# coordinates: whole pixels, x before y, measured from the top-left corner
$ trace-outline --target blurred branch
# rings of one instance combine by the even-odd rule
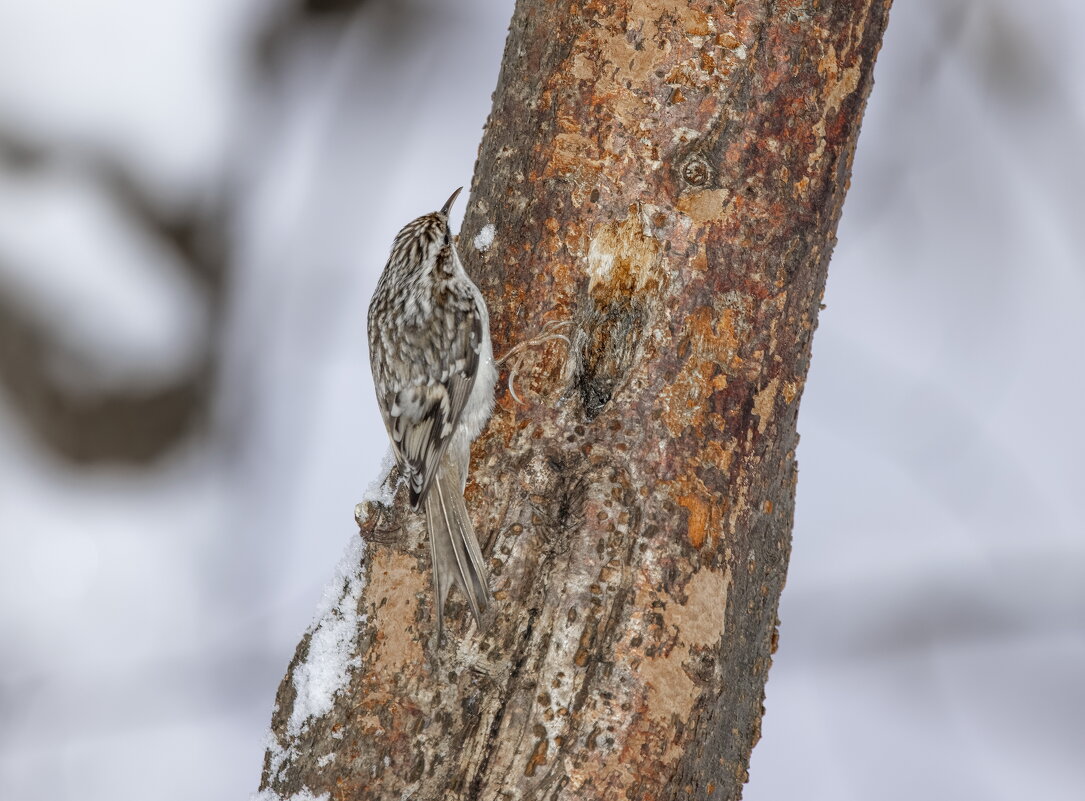
[[[47,366],[68,363],[75,358],[62,344],[49,320],[36,320],[12,297],[0,288],[0,380],[18,410],[42,442],[60,456],[81,464],[102,461],[142,462],[157,457],[192,432],[194,424],[204,417],[209,404],[214,347],[207,347],[197,365],[189,372],[151,390],[118,387],[92,397],[56,380]],[[12,172],[30,173],[51,170],[78,170],[96,182],[146,235],[176,254],[177,260],[203,288],[214,337],[220,324],[229,262],[226,235],[227,208],[222,195],[213,205],[194,203],[184,208],[169,208],[141,185],[134,175],[112,156],[83,148],[48,146],[7,128],[0,127],[0,166]]]
[[[181,377],[170,384],[147,391],[120,389],[89,398],[84,393],[74,392],[54,379],[48,365],[70,363],[73,357],[56,340],[47,325],[32,319],[9,297],[0,292],[0,382],[19,413],[44,444],[57,455],[76,463],[89,463],[106,461],[145,462],[158,456],[189,433],[206,408],[208,393],[208,363],[204,363],[199,372]]]
[[[0,169],[21,174],[63,169],[87,176],[123,211],[133,226],[176,256],[176,261],[203,289],[211,328],[208,345],[195,368],[152,390],[116,387],[91,399],[54,380],[46,366],[71,361],[50,320],[37,320],[0,287],[0,331],[5,336],[0,350],[0,384],[6,388],[17,409],[42,442],[58,455],[83,464],[103,460],[144,461],[161,454],[192,432],[197,421],[204,418],[210,403],[217,348],[214,341],[220,335],[230,266],[229,222],[235,215],[235,201],[229,191],[231,175],[220,176],[216,187],[187,202],[166,202],[149,189],[119,155],[73,143],[57,144],[38,140],[11,127],[0,125]],[[263,79],[273,78],[291,44],[317,24],[339,24],[368,0],[300,0],[285,7],[250,43]],[[391,5],[389,13],[400,14],[399,6]],[[269,102],[275,95],[264,86]]]
[[[373,0],[295,0],[282,8],[261,31],[254,42],[254,52],[257,68],[263,77],[270,77],[278,73],[283,64],[285,54],[297,40],[315,25],[331,23],[342,26],[347,18]],[[398,6],[392,5],[393,12]]]
[[[8,127],[0,126],[0,165],[12,172],[28,173],[59,169],[83,173],[98,183],[131,218],[133,222],[177,255],[180,262],[207,291],[211,302],[221,299],[224,278],[228,268],[228,250],[226,236],[229,208],[221,190],[209,200],[202,200],[177,208],[171,208],[145,187],[126,166],[113,155],[75,145],[66,147],[46,145]]]

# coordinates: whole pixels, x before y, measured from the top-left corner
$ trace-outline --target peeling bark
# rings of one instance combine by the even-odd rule
[[[353,666],[330,711],[290,727],[299,667],[307,664],[312,635],[306,635],[280,689],[262,787],[284,797],[307,791],[335,799],[738,799],[758,730],[790,545],[796,475],[796,418],[834,235],[890,0],[699,2],[620,0],[589,2],[519,0],[459,242],[461,254],[489,302],[496,353],[536,333],[549,321],[569,321],[570,347],[554,340],[529,351],[516,377],[519,405],[500,384],[495,417],[474,450],[467,500],[493,574],[497,612],[479,636],[461,604],[453,604],[452,642],[436,648],[424,526],[400,498],[361,509],[364,589],[349,597],[361,621],[351,642]],[[487,224],[497,232],[482,253],[471,242]]]

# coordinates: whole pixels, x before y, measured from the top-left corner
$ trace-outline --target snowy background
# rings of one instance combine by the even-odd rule
[[[386,451],[369,384],[364,332],[366,303],[396,228],[468,182],[499,65],[512,0],[95,0],[0,0],[0,800],[9,801],[243,800],[256,788],[275,688],[354,528],[352,510]],[[1085,307],[1084,7],[1073,0],[898,0],[877,68],[802,408],[798,516],[778,656],[770,678],[763,740],[755,751],[746,798],[912,801],[916,798],[1075,801],[1085,797],[1085,434],[1082,416]]]

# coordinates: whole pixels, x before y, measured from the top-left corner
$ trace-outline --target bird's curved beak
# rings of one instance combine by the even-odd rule
[[[441,213],[447,217],[453,204],[460,193],[463,187],[461,186],[454,191],[448,199],[441,209]]]

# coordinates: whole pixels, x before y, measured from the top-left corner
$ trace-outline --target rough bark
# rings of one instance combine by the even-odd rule
[[[865,101],[890,2],[617,0],[594,2],[519,0],[459,242],[461,253],[489,302],[497,353],[540,331],[547,321],[567,321],[571,347],[555,340],[531,350],[517,373],[518,403],[501,385],[493,421],[474,449],[468,502],[493,574],[497,613],[481,636],[459,606],[453,614],[451,643],[436,649],[424,528],[399,497],[389,506],[371,502],[359,515],[366,553],[327,620],[352,623],[348,646],[355,664],[326,713],[292,718],[315,636],[306,635],[280,688],[262,786],[285,797],[306,791],[336,799],[739,799],[759,724],[790,545],[796,472],[796,417],[830,255]],[[485,225],[496,226],[494,245],[481,253],[472,240]]]

